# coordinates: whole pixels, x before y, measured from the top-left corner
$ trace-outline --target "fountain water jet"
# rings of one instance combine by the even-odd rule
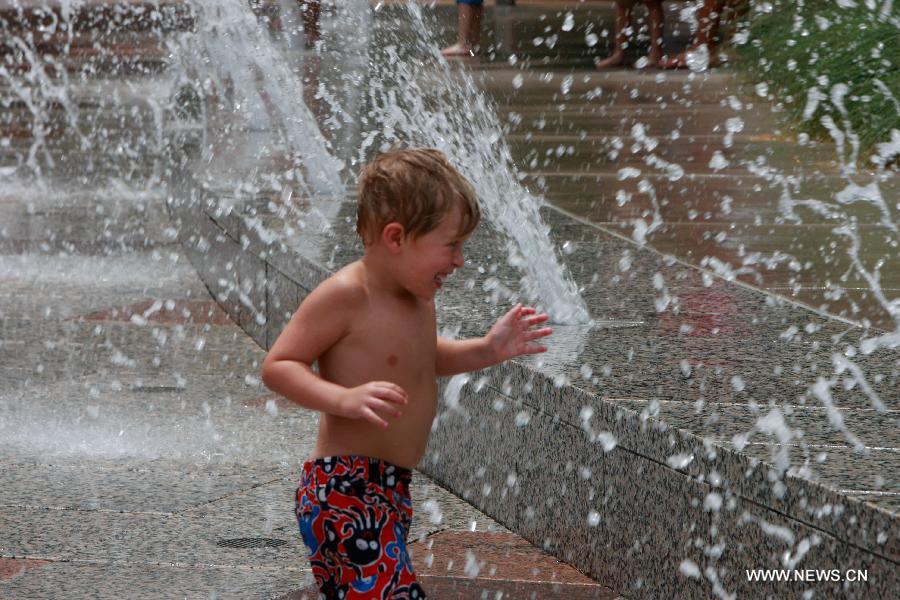
[[[371,147],[384,148],[403,143],[434,147],[444,152],[473,183],[490,222],[506,236],[509,262],[523,273],[519,293],[526,301],[538,303],[559,324],[585,324],[591,319],[575,285],[558,258],[549,238],[549,228],[540,217],[541,200],[522,185],[494,108],[468,73],[460,69],[453,69],[441,55],[430,25],[416,2],[405,3],[409,24],[401,37],[399,32],[385,32],[386,38],[372,54],[370,61],[378,76],[369,81],[370,117],[373,122],[362,143],[361,156]]]

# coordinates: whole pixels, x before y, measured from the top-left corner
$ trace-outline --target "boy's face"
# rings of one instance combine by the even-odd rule
[[[446,278],[456,269],[464,266],[463,246],[469,236],[460,236],[462,217],[460,209],[454,208],[443,218],[438,227],[417,238],[408,238],[407,250],[404,254],[404,282],[408,290],[414,295],[421,298],[431,300]]]

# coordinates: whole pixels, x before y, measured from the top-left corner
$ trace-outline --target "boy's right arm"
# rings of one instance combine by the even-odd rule
[[[400,416],[400,407],[407,403],[407,394],[401,387],[391,382],[380,381],[367,383],[351,389],[325,380],[312,371],[311,365],[323,354],[349,332],[351,316],[358,313],[365,301],[362,291],[337,277],[332,277],[308,295],[272,346],[262,365],[261,374],[264,383],[271,390],[307,408],[347,418],[361,418],[385,428],[388,424],[378,413]]]

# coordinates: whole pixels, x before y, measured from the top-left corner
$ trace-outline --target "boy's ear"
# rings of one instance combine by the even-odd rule
[[[389,251],[393,253],[398,252],[405,241],[406,235],[405,228],[400,223],[394,222],[390,222],[382,229],[381,241]]]

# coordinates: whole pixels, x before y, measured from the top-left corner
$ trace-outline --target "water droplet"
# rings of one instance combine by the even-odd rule
[[[423,504],[423,510],[428,514],[429,520],[432,524],[439,525],[442,523],[443,518],[442,511],[438,503],[432,499],[428,499]]]
[[[477,558],[475,554],[468,550],[466,552],[466,562],[464,572],[467,577],[474,578],[478,575],[484,563],[477,560]]]
[[[720,151],[716,151],[711,158],[708,167],[714,171],[718,171],[723,169],[727,167],[730,163],[724,156]]]
[[[721,509],[722,503],[722,497],[720,493],[715,492],[711,492],[705,497],[703,506],[706,511],[711,512],[717,512]]]
[[[276,401],[274,399],[270,399],[266,401],[265,408],[266,412],[273,417],[278,415],[278,409]]]
[[[617,175],[617,179],[621,181],[623,180],[636,178],[641,175],[641,170],[633,167],[626,167],[618,170]]]
[[[599,432],[596,436],[596,440],[601,446],[604,452],[609,452],[613,450],[617,445],[617,439],[612,433],[607,431],[602,431],[604,432]]]
[[[681,574],[687,577],[696,578],[700,578],[701,574],[700,570],[697,564],[693,561],[689,559],[684,559],[679,566],[679,570]]]
[[[694,72],[701,72],[706,71],[709,67],[710,57],[708,47],[705,45],[701,45],[693,51],[686,52],[686,61],[689,69]]]
[[[692,453],[680,453],[668,457],[666,461],[669,466],[674,469],[684,469],[695,459]]]

